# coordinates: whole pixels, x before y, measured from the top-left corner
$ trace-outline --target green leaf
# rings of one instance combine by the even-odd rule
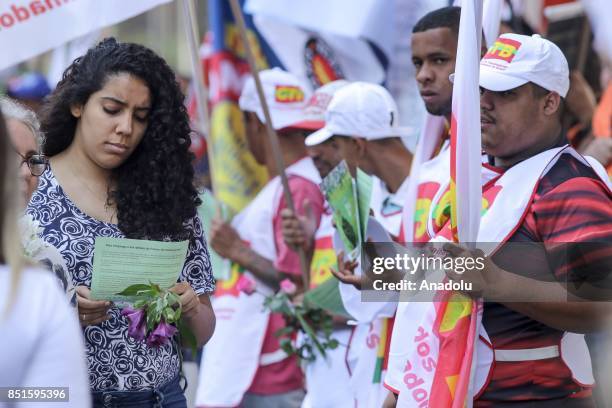
[[[174,309],[170,308],[171,307],[167,307],[163,309],[162,315],[164,319],[167,323],[176,323]]]
[[[284,337],[286,338],[283,338],[279,339],[279,345],[284,352],[289,355],[293,355],[296,354],[296,351],[291,340],[291,339]]]
[[[167,293],[161,298],[162,302],[162,308],[166,308],[167,307],[169,302],[168,299]]]
[[[147,299],[140,299],[133,303],[133,308],[138,309],[142,309],[146,304],[147,306],[148,301]]]
[[[159,312],[160,316],[163,311],[164,307],[164,305],[163,298],[159,297],[158,297],[155,302],[155,308],[156,312]]]
[[[316,356],[314,352],[313,351],[311,344],[310,345],[307,341],[301,345],[297,353],[300,359],[307,362],[312,362],[316,360]]]
[[[295,331],[293,327],[287,326],[277,330],[274,334],[277,337],[289,336],[290,335]]]
[[[300,323],[302,327],[302,328],[312,342],[321,354],[321,355],[325,357],[326,355],[324,347],[321,344],[317,338],[315,333],[312,328],[300,314],[297,314],[296,316]]]
[[[135,296],[140,294],[142,295],[149,294],[151,291],[151,287],[150,285],[142,284],[137,284],[129,286],[122,291],[118,293],[117,294],[117,295],[126,296]]]
[[[154,284],[150,282],[151,289],[154,296],[157,296],[163,292],[160,286],[156,284]]]
[[[168,304],[171,306],[177,305],[181,305],[180,298],[178,295],[173,292],[167,292],[168,300]]]
[[[156,321],[154,314],[150,311],[152,310],[148,309],[146,315],[146,320],[148,332],[154,329],[157,324],[157,319]]]
[[[286,299],[282,297],[276,296],[272,296],[269,301],[267,305],[267,306],[272,312],[281,313],[288,311],[288,309],[286,305]]]
[[[161,320],[161,316],[162,310],[157,308],[157,302],[153,303],[155,304],[150,305],[150,306],[147,310],[147,326],[149,330],[153,330]]]
[[[338,340],[331,338],[327,343],[327,347],[332,350],[337,348],[339,345],[339,344]]]

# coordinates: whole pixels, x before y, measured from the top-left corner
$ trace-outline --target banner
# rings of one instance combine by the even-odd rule
[[[266,182],[268,178],[266,168],[257,164],[247,147],[242,114],[238,106],[238,100],[245,81],[250,75],[244,47],[237,26],[234,22],[228,0],[208,0],[209,32],[201,50],[203,60],[205,81],[209,90],[210,132],[206,148],[211,149],[214,194],[217,200],[227,205],[232,213],[237,213],[248,204]],[[250,45],[259,70],[275,66],[282,66],[255,29],[250,16],[245,15]],[[195,101],[193,98],[188,109],[191,115],[195,113]]]
[[[335,79],[359,80],[382,84],[386,79],[386,73],[393,48],[393,19],[394,3],[386,1],[362,0],[357,8],[355,2],[350,0],[313,0],[306,2],[294,2],[286,0],[247,0],[245,10],[253,15],[256,26],[272,47],[286,69],[316,88]]]
[[[69,41],[101,28],[115,24],[144,12],[159,5],[171,2],[173,0],[141,0],[137,1],[111,0],[11,0],[0,2],[0,48],[3,52],[3,57],[0,61],[0,70],[14,65],[57,47]]]

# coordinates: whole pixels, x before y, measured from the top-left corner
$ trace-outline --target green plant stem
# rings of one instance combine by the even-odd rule
[[[315,333],[311,326],[308,324],[301,314],[302,313],[296,313],[295,315],[302,327],[306,333],[312,340],[315,345],[315,346],[324,357],[326,356],[325,350],[317,338]]]

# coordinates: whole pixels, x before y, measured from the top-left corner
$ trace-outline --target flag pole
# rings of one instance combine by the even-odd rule
[[[189,50],[193,79],[194,91],[196,99],[197,115],[197,119],[194,124],[197,131],[201,133],[205,138],[207,145],[208,167],[213,195],[215,192],[214,185],[212,147],[212,142],[210,136],[210,119],[208,109],[208,91],[204,82],[204,77],[199,52],[199,30],[195,5],[193,0],[182,0],[185,31]]]
[[[265,99],[258,71],[248,39],[244,17],[240,6],[237,0],[230,0],[231,9],[235,20],[238,25],[241,38],[244,46],[247,59],[255,84],[266,122],[265,124],[277,170],[282,184],[284,198],[290,210],[295,214],[295,208],[292,196],[289,188],[287,176],[285,170],[285,166],[281,152],[278,136],[273,128],[268,105]],[[305,252],[301,246],[297,248],[300,261],[304,290],[308,290],[309,286],[309,280],[308,265]]]

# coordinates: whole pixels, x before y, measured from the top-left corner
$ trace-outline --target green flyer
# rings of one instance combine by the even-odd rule
[[[166,289],[173,286],[177,281],[184,265],[188,247],[188,241],[174,242],[168,242],[102,237],[96,237],[95,242],[91,289],[92,299],[118,301],[127,299],[116,294],[133,285],[155,283]]]
[[[352,178],[345,160],[338,165],[322,180],[321,188],[325,195],[329,205],[333,212],[332,218],[339,233],[346,250],[349,259],[356,259],[359,253],[362,241],[359,208],[357,200],[357,191],[354,179]]]

